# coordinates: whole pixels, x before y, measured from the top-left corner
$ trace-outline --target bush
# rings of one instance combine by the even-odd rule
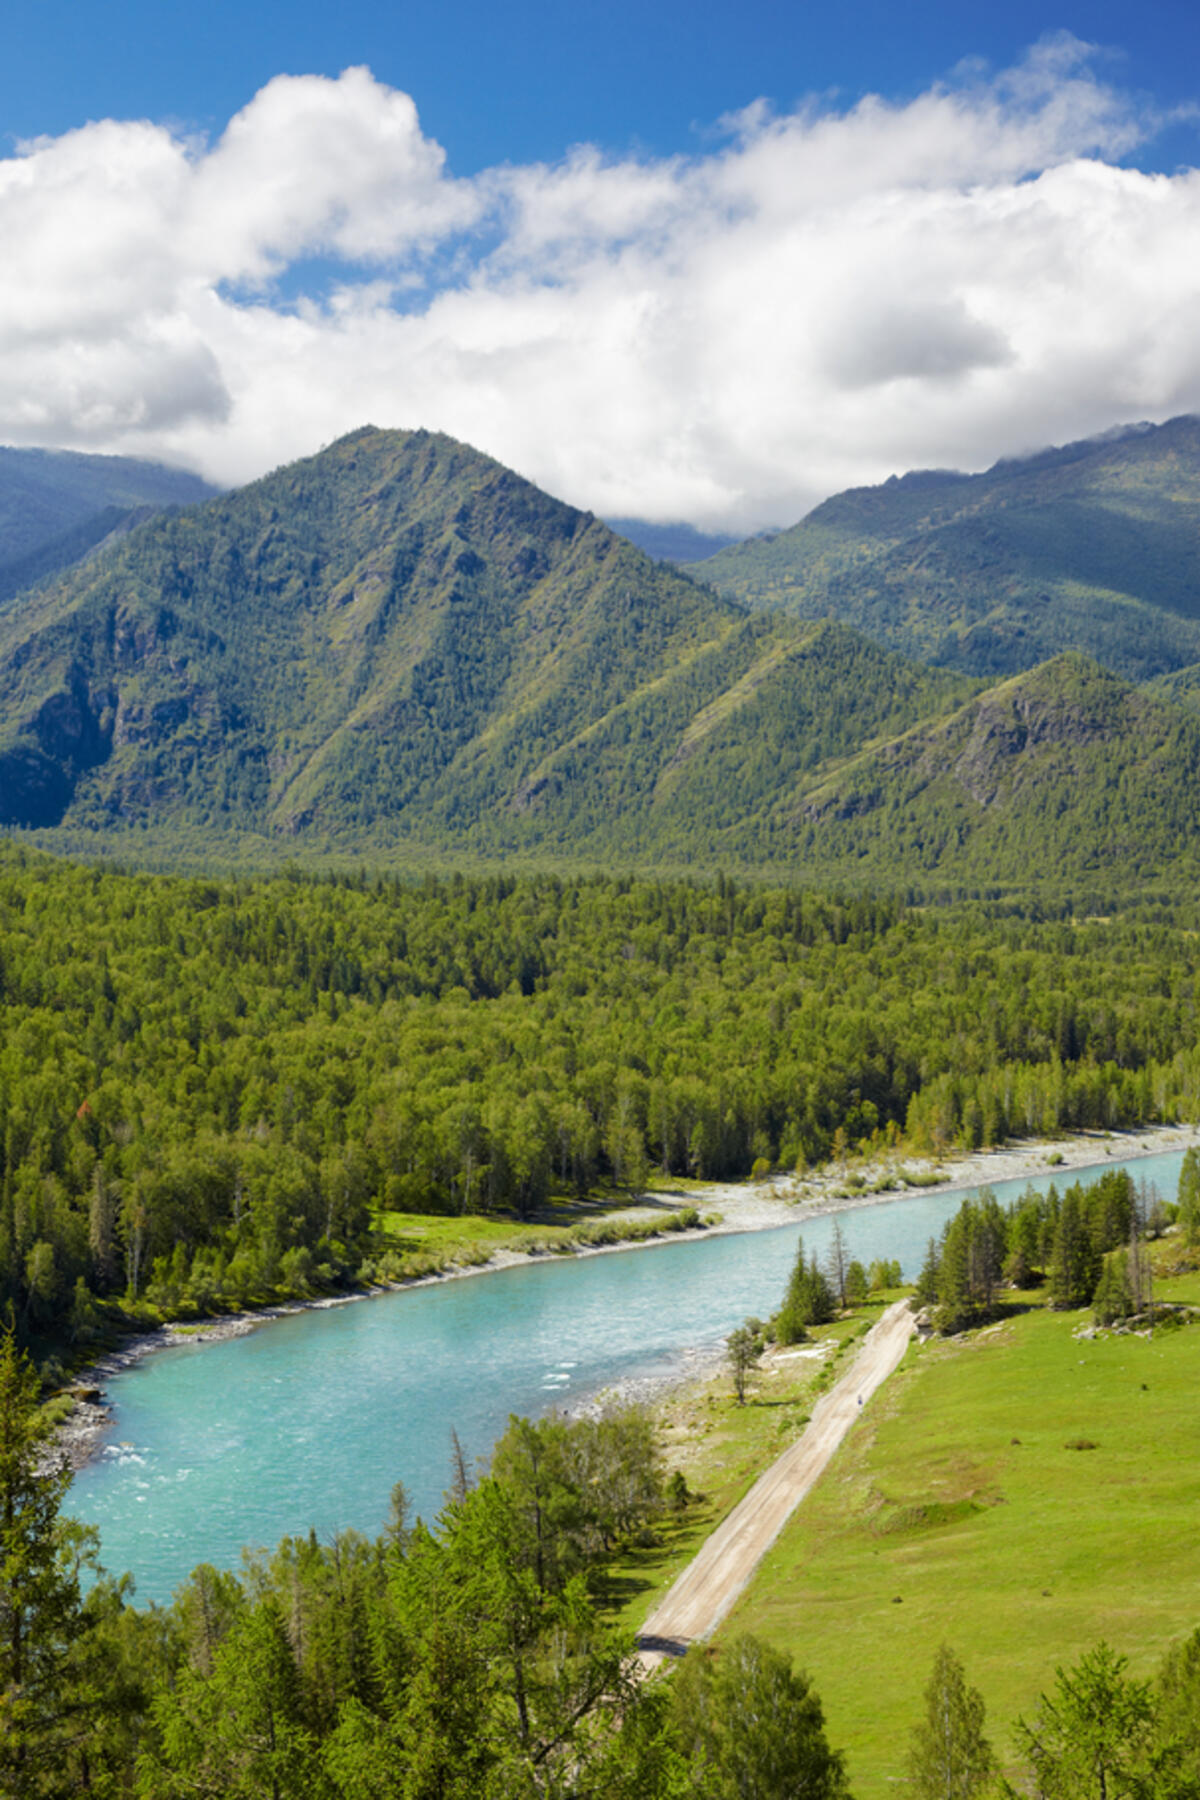
[[[681,1470],[675,1470],[669,1478],[666,1489],[667,1504],[673,1512],[684,1511],[692,1498],[685,1477]]]

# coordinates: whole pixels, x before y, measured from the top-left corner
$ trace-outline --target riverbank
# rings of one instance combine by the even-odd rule
[[[498,1248],[485,1260],[459,1265],[452,1263],[394,1286],[424,1286],[472,1277],[561,1255],[594,1256],[699,1236],[753,1232],[801,1222],[806,1218],[877,1204],[918,1192],[931,1194],[1049,1173],[1059,1176],[1089,1165],[1123,1161],[1184,1149],[1198,1138],[1191,1125],[1124,1133],[1080,1135],[939,1159],[894,1156],[832,1165],[800,1176],[774,1176],[758,1182],[698,1185],[652,1192],[636,1205],[605,1215],[609,1223],[645,1222],[691,1205],[712,1221],[692,1230],[603,1244],[581,1243],[560,1251]],[[391,1289],[379,1285],[346,1294],[291,1301],[195,1323],[169,1324],[131,1338],[87,1368],[71,1383],[78,1400],[72,1413],[56,1430],[48,1454],[78,1470],[94,1455],[113,1420],[102,1391],[105,1383],[157,1350],[242,1336],[275,1319],[376,1297]],[[604,1391],[604,1402],[653,1401],[675,1386],[713,1376],[721,1364],[720,1346],[699,1345],[677,1359],[668,1370],[635,1377]]]
[[[906,1156],[901,1153],[828,1165],[801,1175],[775,1175],[756,1183],[714,1184],[703,1188],[689,1187],[688,1199],[704,1211],[719,1209],[722,1218],[708,1229],[719,1232],[739,1232],[772,1228],[811,1216],[867,1206],[916,1192],[934,1195],[998,1183],[1047,1176],[1064,1177],[1079,1169],[1174,1152],[1200,1142],[1200,1130],[1191,1125],[1171,1125],[1124,1132],[1087,1132],[968,1153],[950,1153],[940,1158]],[[662,1195],[662,1203],[680,1204],[683,1195]]]
[[[758,1182],[715,1184],[702,1188],[689,1184],[686,1197],[701,1210],[719,1209],[719,1216],[706,1229],[706,1235],[754,1232],[800,1223],[805,1219],[872,1206],[920,1193],[931,1196],[969,1190],[990,1184],[1038,1177],[1071,1178],[1076,1171],[1182,1151],[1200,1140],[1200,1132],[1190,1124],[1111,1133],[1081,1133],[972,1153],[953,1153],[939,1159],[899,1156],[831,1165],[800,1176],[773,1176]],[[608,1405],[657,1404],[674,1389],[716,1380],[725,1362],[723,1345],[700,1345],[689,1350],[671,1369],[618,1382],[571,1411],[596,1413]],[[650,1204],[680,1204],[684,1192],[662,1192]],[[507,1260],[512,1263],[528,1262],[530,1257],[513,1254]],[[1173,1202],[1174,1193],[1161,1196]]]

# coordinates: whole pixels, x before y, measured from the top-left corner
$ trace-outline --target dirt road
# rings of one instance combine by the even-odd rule
[[[867,1335],[847,1372],[818,1402],[801,1437],[765,1473],[712,1534],[645,1623],[639,1635],[643,1663],[649,1670],[667,1655],[680,1655],[691,1641],[708,1636],[728,1612],[792,1512],[818,1480],[865,1402],[902,1360],[914,1327],[907,1300],[889,1307]]]

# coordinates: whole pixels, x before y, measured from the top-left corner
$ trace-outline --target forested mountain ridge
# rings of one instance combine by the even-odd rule
[[[90,566],[0,614],[0,668],[4,674],[2,782],[7,822],[52,824],[70,808],[73,821],[99,825],[171,815],[214,825],[296,830],[323,811],[326,826],[363,826],[426,797],[465,746],[485,737],[501,766],[514,761],[514,737],[533,744],[602,715],[612,701],[734,629],[741,613],[690,581],[659,568],[591,518],[548,497],[489,459],[438,435],[367,431],[202,508],[152,522]]]
[[[0,602],[79,561],[109,538],[133,527],[162,507],[188,504],[212,496],[217,490],[189,471],[124,457],[0,446]]]
[[[755,617],[643,555],[596,520],[552,499],[493,461],[443,436],[365,430],[236,494],[151,523],[87,568],[0,611],[0,821],[107,829],[141,823],[292,836],[372,833],[505,851],[535,845],[653,850],[674,836],[689,842],[699,818],[719,829],[770,808],[780,779],[956,703],[969,690],[956,678],[907,666],[839,628]]]
[[[999,464],[979,475],[924,470],[830,498],[788,531],[736,545],[689,567],[696,576],[748,605],[783,609],[805,617],[836,617],[908,656],[994,678],[1015,673],[1066,650],[1081,650],[1122,675],[1141,681],[1200,660],[1200,419],[1185,415],[1156,427],[1136,428]]]
[[[160,858],[343,854],[374,858],[544,857],[570,862],[781,869],[807,877],[896,882],[933,873],[1009,884],[1081,873],[1166,874],[1195,864],[1198,721],[1186,698],[1135,690],[1078,656],[1061,656],[1001,687],[905,659],[841,623],[751,611],[646,556],[594,518],[560,503],[492,460],[442,435],[365,429],[238,492],[151,520],[84,566],[0,605],[0,825],[60,828],[48,844]]]
[[[1069,653],[980,693],[947,719],[914,728],[851,759],[803,796],[801,812],[827,857],[939,870],[944,874],[1022,869],[1027,879],[1071,877],[1108,868],[1140,881],[1172,868],[1194,867],[1200,835],[1200,719],[1184,708],[1115,677],[1085,657]]]

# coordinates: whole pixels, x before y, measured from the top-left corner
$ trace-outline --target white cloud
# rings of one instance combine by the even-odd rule
[[[736,117],[705,155],[616,161],[584,146],[555,166],[504,167],[458,182],[421,126],[412,100],[355,68],[339,78],[277,77],[208,145],[151,124],[106,121],[26,145],[0,165],[0,438],[165,456],[231,482],[246,479],[364,422],[441,428],[479,445],[566,498],[602,513],[682,518],[741,530],[792,520],[823,494],[915,465],[979,467],[1000,456],[1132,419],[1200,408],[1200,175],[1146,175],[1120,161],[1158,122],[1097,77],[1085,47],[1058,37],[997,78],[971,68],[903,106],[872,97],[845,111],[814,103],[782,117],[760,104]]]

